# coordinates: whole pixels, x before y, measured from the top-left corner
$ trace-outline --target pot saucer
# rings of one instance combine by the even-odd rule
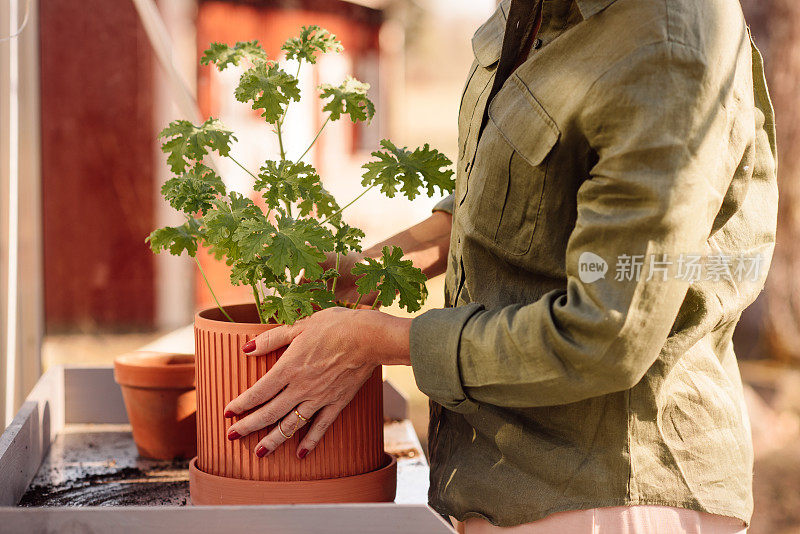
[[[395,499],[397,471],[396,458],[384,452],[386,464],[377,470],[358,475],[327,479],[296,481],[258,481],[217,476],[200,471],[197,467],[197,457],[192,459],[189,466],[189,477],[191,500],[194,505],[260,505],[384,502],[391,502]]]

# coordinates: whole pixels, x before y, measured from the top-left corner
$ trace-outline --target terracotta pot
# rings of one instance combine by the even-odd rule
[[[170,460],[177,458],[190,458],[196,454],[196,405],[194,355],[151,352],[133,352],[116,358],[114,364],[114,376],[121,389],[136,445],[141,456],[149,458]]]
[[[190,481],[192,500],[194,504],[252,504],[390,501],[394,499],[396,468],[383,451],[382,370],[377,369],[330,427],[316,448],[302,460],[297,458],[296,450],[309,425],[302,428],[289,440],[266,458],[258,458],[254,453],[255,445],[273,428],[268,428],[235,441],[227,440],[227,432],[234,420],[223,418],[223,411],[228,402],[250,387],[274,365],[283,350],[258,357],[244,355],[240,349],[248,340],[277,325],[259,325],[255,305],[245,304],[224,308],[236,322],[228,322],[219,310],[214,308],[199,312],[195,318],[198,413],[198,455]],[[344,480],[348,489],[340,493],[330,479]]]

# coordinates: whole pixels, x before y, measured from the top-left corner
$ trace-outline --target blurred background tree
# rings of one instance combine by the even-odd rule
[[[796,156],[800,148],[800,102],[797,97],[800,84],[800,4],[795,0],[740,0],[754,40],[764,56],[767,81],[775,110],[778,147],[778,184],[780,197],[776,248],[765,290],[753,305],[745,311],[736,332],[734,341],[745,385],[755,451],[754,482],[755,511],[749,533],[766,534],[797,532],[800,525],[800,451],[796,445],[800,434],[800,275],[800,163]]]
[[[736,338],[737,350],[741,358],[750,359],[768,358],[800,365],[800,212],[798,203],[800,199],[800,161],[796,156],[800,147],[800,101],[798,97],[798,83],[800,79],[800,4],[795,0],[742,0],[742,5],[754,39],[765,59],[766,74],[775,110],[778,142],[779,208],[777,243],[766,290],[754,305],[745,312]]]

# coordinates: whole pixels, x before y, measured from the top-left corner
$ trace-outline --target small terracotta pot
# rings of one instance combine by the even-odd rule
[[[142,351],[126,354],[116,358],[114,364],[115,381],[120,385],[136,445],[142,457],[169,460],[179,458],[190,458],[196,454],[196,405],[194,356],[189,354],[174,354]]]
[[[277,504],[332,502],[376,502],[393,500],[397,469],[383,451],[382,370],[377,369],[329,428],[317,447],[301,460],[296,457],[297,446],[314,419],[265,459],[254,455],[254,447],[273,427],[268,428],[235,441],[227,440],[228,429],[237,418],[227,420],[223,415],[224,407],[233,399],[250,387],[275,364],[283,350],[263,356],[246,356],[241,349],[245,342],[278,325],[260,325],[254,304],[226,306],[226,311],[236,322],[227,321],[217,308],[202,311],[195,316],[198,412],[198,456],[190,477],[190,489],[193,504]],[[341,493],[327,481],[346,478],[349,487]],[[318,481],[306,485],[303,481]]]

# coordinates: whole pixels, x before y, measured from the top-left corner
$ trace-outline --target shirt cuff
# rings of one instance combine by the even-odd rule
[[[454,207],[454,194],[452,193],[441,200],[433,207],[432,212],[442,211],[452,215]]]
[[[475,302],[461,307],[431,310],[413,319],[410,334],[410,354],[412,367],[417,385],[422,392],[435,402],[450,410],[461,413],[471,413],[477,410],[478,404],[468,398],[462,386],[458,357],[461,334],[467,322],[484,308]]]

